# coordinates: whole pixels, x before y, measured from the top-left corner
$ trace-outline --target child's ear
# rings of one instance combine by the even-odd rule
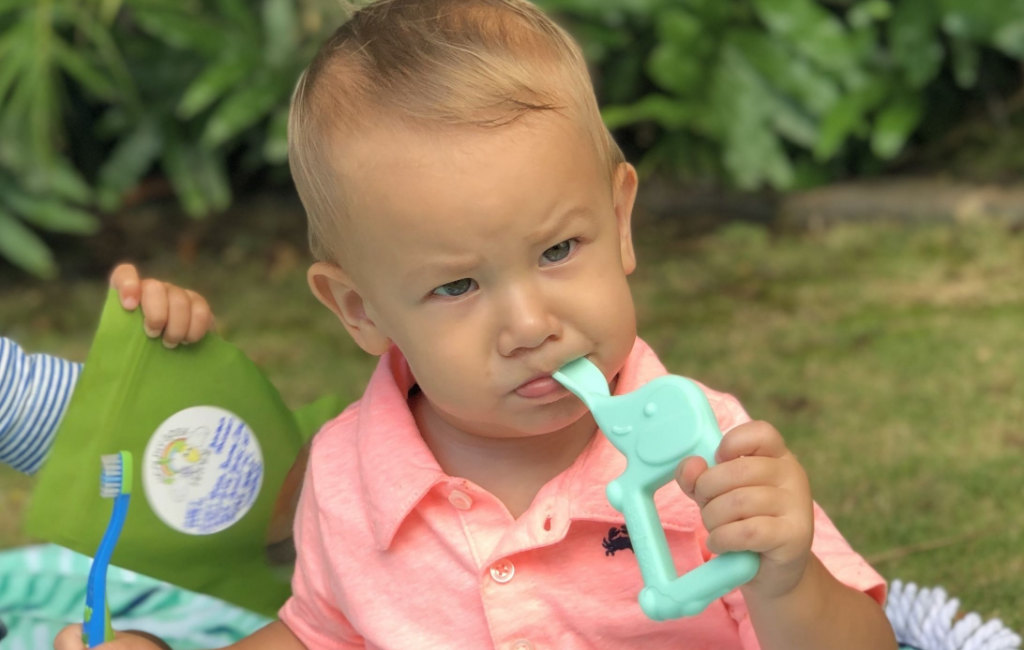
[[[368,353],[379,356],[386,352],[391,342],[389,338],[377,325],[367,310],[367,305],[350,277],[338,265],[321,262],[315,262],[308,270],[307,277],[310,288],[319,301],[335,314],[359,346]]]
[[[638,187],[638,177],[635,169],[630,163],[621,163],[616,170],[615,176],[613,197],[620,242],[620,254],[624,272],[627,276],[636,269],[636,260],[631,233],[631,218]]]

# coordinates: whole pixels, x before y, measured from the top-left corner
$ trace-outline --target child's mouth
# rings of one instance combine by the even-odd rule
[[[516,388],[514,392],[518,395],[525,398],[539,398],[548,396],[560,390],[563,390],[562,386],[550,376],[544,376],[530,381]]]

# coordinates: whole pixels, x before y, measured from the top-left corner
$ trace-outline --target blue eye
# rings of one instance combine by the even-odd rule
[[[465,278],[442,285],[433,290],[432,294],[450,297],[458,297],[470,291],[475,283],[475,281],[469,278]]]
[[[566,259],[578,243],[577,239],[573,238],[562,242],[549,248],[542,254],[542,258],[548,262],[558,262]]]

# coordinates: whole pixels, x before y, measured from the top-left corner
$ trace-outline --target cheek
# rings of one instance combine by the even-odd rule
[[[628,338],[631,346],[636,331],[634,307],[630,290],[626,278],[620,271],[605,266],[600,270],[588,274],[563,304],[570,308],[565,312],[567,320],[574,322],[585,332],[607,345],[613,345],[618,338]]]
[[[488,385],[490,378],[482,375],[490,366],[474,347],[478,342],[456,331],[432,332],[421,330],[408,337],[408,346],[398,343],[422,389],[437,403],[447,405],[467,402],[466,398],[479,394],[483,385]]]

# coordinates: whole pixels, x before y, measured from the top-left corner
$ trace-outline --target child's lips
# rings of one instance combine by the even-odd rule
[[[563,387],[555,380],[549,376],[543,376],[525,383],[516,388],[514,392],[518,395],[525,398],[536,398],[545,397],[559,391]]]

